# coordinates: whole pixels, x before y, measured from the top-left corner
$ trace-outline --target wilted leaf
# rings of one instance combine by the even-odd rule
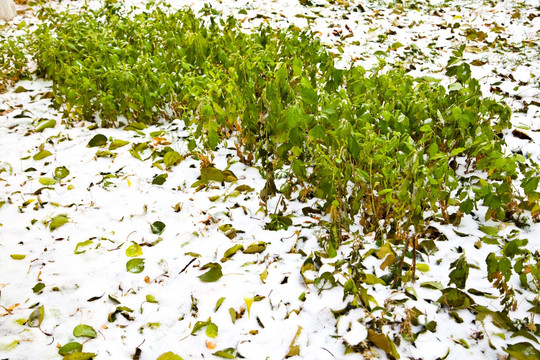
[[[45,306],[41,305],[32,312],[29,317],[26,323],[29,327],[40,327],[42,322],[44,318],[44,307]]]
[[[87,145],[87,147],[97,147],[105,145],[107,142],[107,137],[101,134],[97,134],[91,139]]]
[[[64,215],[59,215],[55,217],[54,217],[50,223],[49,226],[50,231],[53,231],[67,223],[70,220]]]
[[[85,324],[81,324],[77,326],[76,326],[73,331],[73,335],[76,337],[84,337],[95,338],[97,335],[96,331],[90,326]]]
[[[209,263],[200,268],[202,269],[200,270],[209,269],[207,272],[199,276],[199,279],[204,282],[214,282],[218,280],[223,276],[222,272],[222,268],[220,264],[216,263]]]
[[[126,264],[126,268],[128,272],[133,273],[141,273],[144,269],[145,268],[144,263],[144,259],[138,258],[137,258],[129,260]]]
[[[59,354],[64,356],[76,352],[81,352],[83,348],[82,344],[81,344],[77,342],[69,342],[61,347],[58,351]]]
[[[208,166],[201,169],[201,180],[202,182],[206,182],[213,181],[220,182],[224,181],[224,175],[222,171],[212,166]]]

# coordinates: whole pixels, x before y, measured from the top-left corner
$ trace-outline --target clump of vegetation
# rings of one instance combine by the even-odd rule
[[[212,152],[225,138],[235,141],[239,158],[248,165],[257,164],[267,181],[260,195],[264,204],[273,196],[281,197],[267,228],[275,230],[288,227],[292,222],[286,213],[285,199],[320,199],[318,209],[306,207],[305,212],[327,213],[326,235],[321,238],[327,257],[334,257],[352,223],[360,224],[365,234],[373,232],[386,273],[382,278],[368,281],[361,267],[362,257],[355,253],[349,258],[344,293],[355,298],[354,305],[369,307],[370,298],[363,284],[371,282],[397,287],[415,278],[417,252],[426,251],[433,228],[430,223],[458,224],[464,215],[484,216],[485,220],[512,222],[521,227],[540,216],[538,164],[520,154],[506,154],[502,132],[510,127],[510,109],[503,104],[483,97],[477,80],[471,77],[470,65],[462,61],[464,47],[455,50],[447,66],[447,74],[453,81],[447,88],[432,78],[412,78],[401,68],[387,69],[383,66],[371,71],[358,67],[336,69],[333,57],[310,32],[291,27],[282,31],[263,26],[249,34],[244,33],[233,18],[224,20],[207,6],[199,16],[188,10],[173,11],[161,5],[140,13],[130,12],[117,3],[109,3],[102,8],[73,14],[44,9],[41,14],[43,23],[33,34],[33,49],[40,74],[52,80],[56,103],[72,121],[89,120],[98,115],[102,126],[119,126],[125,121],[151,123],[178,117],[191,126],[207,151]],[[527,251],[522,240],[497,238],[496,230],[485,228],[488,243],[499,244],[507,262],[499,261],[500,255],[493,253],[486,259],[489,280],[499,289],[505,314],[514,308],[514,291],[509,284],[513,268],[524,286],[538,290],[538,256]],[[473,300],[464,291],[469,268],[464,255],[451,264],[450,283],[438,302],[451,309],[472,307]],[[335,285],[336,281],[329,272],[321,281]],[[316,256],[304,266],[316,268]],[[198,146],[193,140],[189,146],[192,151]],[[393,250],[398,247],[402,249],[401,257]],[[389,341],[389,354],[396,356]],[[371,341],[379,341],[375,332]]]
[[[0,94],[6,91],[7,87],[15,83],[15,82],[28,75],[28,60],[23,49],[24,49],[23,43],[18,39],[10,39],[0,34]]]

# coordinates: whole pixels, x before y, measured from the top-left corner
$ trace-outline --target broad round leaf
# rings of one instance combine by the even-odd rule
[[[82,344],[81,344],[77,342],[69,342],[61,347],[58,351],[59,354],[64,356],[75,352],[81,352],[83,348]]]
[[[73,331],[73,335],[76,337],[84,337],[95,338],[97,335],[96,331],[90,326],[85,324],[81,324],[81,325],[76,326]]]
[[[139,273],[143,271],[144,269],[144,259],[138,258],[137,258],[129,260],[126,264],[126,268],[128,272],[133,273]]]
[[[101,134],[97,134],[90,140],[87,146],[90,147],[97,147],[105,145],[107,142],[107,137]]]

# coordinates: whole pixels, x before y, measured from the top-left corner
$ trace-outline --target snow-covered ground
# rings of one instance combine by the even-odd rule
[[[139,130],[97,129],[84,122],[68,128],[50,102],[51,82],[39,79],[20,81],[0,98],[0,359],[59,359],[58,348],[71,342],[83,343],[84,352],[97,354],[95,359],[130,359],[153,360],[170,351],[186,359],[214,358],[216,354],[256,359],[345,359],[386,358],[385,352],[368,340],[366,323],[384,318],[380,331],[385,334],[399,334],[411,313],[418,313],[411,330],[416,333],[432,321],[437,323],[413,342],[394,340],[403,359],[501,359],[509,355],[503,350],[510,344],[527,341],[540,349],[538,331],[526,339],[464,309],[451,313],[436,302],[442,293],[428,281],[447,285],[450,264],[465,252],[471,268],[467,288],[478,290],[471,298],[494,311],[500,310],[498,293],[487,280],[485,257],[499,247],[485,244],[478,246],[478,240],[485,235],[472,217],[466,216],[458,227],[437,226],[449,241],[437,241],[438,252],[422,261],[429,266],[407,290],[392,290],[380,284],[369,285],[374,307],[340,312],[349,304],[341,286],[321,291],[313,284],[307,284],[300,270],[309,255],[319,250],[319,218],[302,215],[303,204],[291,202],[288,212],[295,214],[293,227],[278,231],[264,230],[269,220],[260,209],[259,192],[266,183],[257,170],[239,163],[233,144],[222,144],[213,161],[217,169],[233,171],[238,181],[212,184],[203,190],[191,187],[200,175],[200,159],[189,156],[166,172],[152,165],[151,153],[169,146],[182,155],[188,153],[189,130],[179,121]],[[415,75],[444,76],[444,68],[453,49],[466,42],[466,57],[486,94],[506,101],[514,111],[512,122],[532,140],[518,139],[509,132],[504,136],[510,150],[521,150],[524,155],[540,162],[540,7],[537,1],[434,1],[420,4],[377,1],[313,1],[313,6],[302,6],[295,0],[215,0],[209,1],[173,1],[172,6],[199,9],[207,2],[224,14],[238,17],[247,31],[265,21],[278,28],[292,24],[313,29],[332,52],[341,53],[340,66],[359,65],[370,68],[382,58],[389,63],[403,63]],[[363,243],[366,251],[376,246],[370,236],[351,233],[351,241],[339,249],[336,259],[323,259],[320,269],[303,273],[307,277],[335,271],[337,260],[348,257],[355,242]],[[519,303],[512,317],[533,326],[539,322],[528,309],[539,295],[520,288],[518,279],[513,279]],[[532,223],[527,230],[492,222],[502,237],[517,229],[520,237],[529,239],[528,251],[540,251],[540,225]],[[35,7],[23,12],[0,31],[9,37],[33,26]],[[380,259],[369,255],[363,264],[369,272],[380,276]],[[140,161],[130,154],[131,144],[148,142]],[[47,5],[60,9],[81,7],[83,1],[64,1]],[[42,119],[55,120],[57,125],[39,132],[35,128]],[[98,133],[107,137],[105,146],[87,146]],[[216,275],[220,270],[223,276],[216,281],[206,283],[203,274]],[[81,330],[90,337],[76,337],[73,330],[80,324],[89,325]],[[226,259],[223,253],[237,244],[244,247]],[[157,175],[168,173],[163,185],[151,184]],[[118,138],[130,144],[108,151]],[[480,40],[465,35],[481,31],[488,36]],[[344,342],[361,350],[346,355]],[[269,209],[276,205],[277,198],[270,201]],[[137,7],[142,2],[126,1]],[[496,296],[480,296],[480,291]]]

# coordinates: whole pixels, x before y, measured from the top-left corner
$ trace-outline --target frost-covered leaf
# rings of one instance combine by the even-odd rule
[[[264,242],[260,241],[255,243],[250,244],[247,248],[243,250],[243,253],[248,254],[252,254],[259,253],[263,252],[266,248],[267,244]]]
[[[125,252],[128,257],[135,257],[140,256],[143,254],[142,247],[138,244],[134,242],[134,243],[127,248]]]
[[[151,224],[151,231],[153,234],[160,235],[164,230],[166,226],[163,222],[159,221],[155,221],[155,222]]]
[[[62,167],[56,167],[54,171],[54,177],[57,179],[63,179],[69,175],[70,173],[70,171],[64,166],[60,166]]]
[[[518,360],[536,360],[540,359],[540,351],[531,344],[527,342],[522,342],[510,345],[504,350],[511,356]]]
[[[42,322],[44,318],[44,307],[45,306],[41,305],[32,312],[29,317],[26,323],[29,327],[40,327]]]
[[[82,352],[83,347],[81,343],[75,342],[69,342],[61,347],[58,351],[59,354],[64,356],[76,352]]]
[[[76,326],[73,331],[73,335],[76,337],[84,337],[95,338],[97,335],[96,331],[90,326],[85,324],[81,324],[77,326]]]
[[[131,273],[140,273],[144,270],[145,266],[144,263],[144,259],[139,258],[135,258],[128,261],[127,260],[126,266],[126,270]]]

